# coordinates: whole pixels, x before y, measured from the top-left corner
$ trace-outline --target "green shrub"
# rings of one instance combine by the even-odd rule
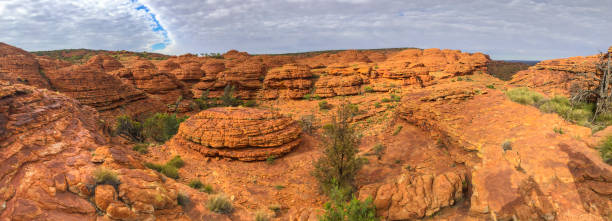
[[[278,190],[281,190],[285,188],[285,186],[281,185],[275,185],[274,188]]]
[[[323,215],[319,217],[319,221],[374,221],[379,220],[376,216],[376,209],[373,203],[373,200],[369,197],[364,201],[359,200],[353,196],[350,201],[346,202],[345,200],[347,192],[336,190],[332,191],[329,202],[325,203],[324,207],[325,211]]]
[[[338,187],[352,190],[354,187],[354,179],[359,169],[363,166],[364,162],[357,154],[358,151],[357,146],[359,138],[350,124],[353,116],[351,108],[345,103],[340,106],[337,111],[330,124],[324,126],[323,141],[324,147],[323,156],[314,162],[313,176],[319,181],[319,186],[324,193],[328,193],[333,187]]]
[[[270,165],[274,164],[275,160],[275,156],[269,156],[266,158],[266,162],[269,166]]]
[[[378,102],[377,102],[374,104],[375,108],[379,108],[383,106]]]
[[[515,102],[527,105],[535,105],[539,102],[543,100],[544,100],[544,96],[541,94],[537,92],[532,91],[527,88],[523,87],[519,88],[517,88],[511,89],[506,92],[506,96],[511,100]]]
[[[141,123],[137,121],[132,120],[128,115],[123,115],[116,118],[116,123],[114,131],[114,135],[122,136],[127,139],[140,143],[144,142],[145,136],[143,133],[143,127]]]
[[[246,107],[255,107],[257,104],[255,100],[249,100],[245,102],[244,105]]]
[[[373,92],[374,91],[372,87],[370,86],[365,86],[364,88],[364,92],[369,93]]]
[[[231,107],[239,106],[242,102],[241,100],[237,99],[234,95],[235,91],[235,87],[233,85],[229,85],[229,84],[224,88],[224,92],[223,94],[220,98],[221,101],[223,106],[233,106]]]
[[[493,85],[487,85],[486,87],[490,89],[495,89],[495,86]]]
[[[167,165],[174,167],[179,168],[183,167],[185,164],[184,162],[179,155],[177,155],[175,156],[167,162]]]
[[[183,207],[187,206],[187,203],[188,205],[190,200],[188,196],[182,193],[178,193],[177,196],[177,201],[178,205],[182,206]]]
[[[164,142],[168,140],[177,133],[180,123],[187,119],[187,117],[177,117],[176,114],[157,113],[152,116],[146,119],[143,124],[144,133],[147,137],[152,139],[158,142]]]
[[[305,115],[301,117],[300,122],[300,123],[302,127],[302,131],[311,135],[315,128],[314,127],[316,119],[314,114],[309,114],[311,115]]]
[[[400,125],[394,130],[393,135],[394,136],[395,136],[402,130],[403,126],[401,125]]]
[[[209,184],[205,184],[200,190],[200,192],[204,192],[210,194],[214,192],[214,191],[213,187]]]
[[[189,182],[188,186],[194,189],[198,189],[203,188],[204,185],[200,180],[194,179]]]
[[[202,93],[200,97],[200,98],[195,99],[194,102],[198,105],[201,110],[204,110],[213,107],[217,105],[217,100],[213,98],[209,98],[209,96],[210,90],[208,89]]]
[[[207,207],[210,211],[224,214],[231,213],[233,209],[233,207],[229,199],[225,195],[221,194],[219,194],[210,196],[207,202]]]
[[[274,205],[270,205],[268,208],[276,213],[278,213],[281,209],[282,207],[281,206],[277,204],[272,204]]]
[[[564,132],[562,128],[554,127],[553,130],[554,132],[560,134],[564,134]]]
[[[168,177],[175,179],[178,179],[179,177],[178,169],[175,167],[168,165],[164,165],[163,167],[162,165],[161,173]]]
[[[257,211],[255,215],[255,221],[269,221],[271,220],[269,215],[266,213],[262,211]]]
[[[321,101],[317,104],[319,105],[319,109],[322,110],[326,110],[331,109],[331,105],[326,101]]]
[[[148,162],[145,162],[144,165],[146,167],[154,170],[158,172],[161,172],[164,165],[157,164]]]
[[[133,146],[132,149],[133,150],[141,154],[145,154],[148,153],[148,146],[150,145],[146,144],[137,144]]]
[[[383,98],[381,101],[382,103],[386,103],[391,102],[391,99],[387,98]]]
[[[304,95],[303,99],[310,100],[312,99],[312,94],[308,94]]]
[[[612,136],[607,136],[604,141],[599,145],[598,149],[603,160],[605,162],[608,164],[612,165]]]
[[[114,171],[107,169],[103,167],[98,167],[93,173],[93,177],[95,181],[96,184],[118,185],[120,182],[117,175]]]
[[[458,77],[457,80],[458,81],[462,81],[464,79],[462,77]]]
[[[390,100],[395,102],[399,102],[401,100],[401,96],[395,94],[391,94],[390,96]]]

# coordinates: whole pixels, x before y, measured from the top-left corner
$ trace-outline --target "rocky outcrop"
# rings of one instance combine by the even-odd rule
[[[486,64],[491,60],[488,56],[481,53],[463,53],[458,50],[450,50],[446,49],[442,50],[433,48],[431,49],[408,49],[396,53],[374,67],[374,71],[383,78],[396,79],[403,80],[405,85],[420,84],[423,86],[430,85],[427,83],[435,78],[442,78],[472,74],[476,71],[486,71]]]
[[[114,118],[116,116],[122,114],[127,114],[133,116],[148,112],[156,112],[166,109],[158,100],[149,98],[144,92],[136,89],[132,86],[124,83],[118,78],[103,72],[96,66],[82,65],[74,65],[67,67],[58,69],[54,71],[50,71],[46,73],[49,80],[54,89],[79,101],[83,104],[91,106],[98,110],[104,117]]]
[[[391,183],[365,185],[360,189],[359,194],[361,200],[372,197],[378,215],[389,220],[410,220],[422,218],[426,216],[430,216],[445,207],[451,206],[465,197],[466,180],[465,173],[448,172],[437,175],[430,174],[424,175],[403,174]]]
[[[276,99],[280,98],[299,99],[303,98],[306,94],[310,93],[313,83],[312,74],[309,67],[305,65],[289,64],[281,67],[270,70],[266,75],[263,84],[263,89],[258,96],[264,99]]]
[[[331,75],[325,75],[327,76],[322,76],[316,81],[315,86],[315,90],[314,95],[324,98],[339,96],[354,95],[359,94],[361,86],[363,83],[363,79],[358,75],[341,75],[337,76]]]
[[[203,111],[191,117],[181,124],[178,134],[170,141],[170,146],[175,145],[186,146],[201,153],[206,156],[220,156],[245,161],[264,160],[270,157],[278,157],[289,152],[300,143],[300,134],[301,130],[297,122],[288,117],[286,117],[274,112],[266,110],[240,107],[236,108],[229,107],[227,108],[214,108]]]
[[[173,103],[181,96],[186,95],[183,90],[183,85],[172,75],[166,72],[158,70],[154,64],[147,60],[142,60],[135,62],[128,67],[111,73],[113,75],[120,78],[124,83],[132,85],[159,99],[165,104]],[[188,98],[192,96],[184,96]]]
[[[207,74],[205,78],[202,78],[200,82],[192,86],[192,92],[195,97],[199,97],[205,91],[209,91],[209,97],[220,97],[223,93],[224,88],[229,85],[234,87],[236,92],[235,96],[243,100],[256,98],[257,90],[262,88],[264,78],[266,69],[262,63],[255,61],[250,61],[237,64],[236,66],[230,67],[219,73],[213,78],[213,74]]]
[[[34,56],[23,50],[0,42],[0,79],[14,83],[18,83],[31,85],[42,88],[50,88],[49,83],[44,73],[40,70],[40,66]]]
[[[120,69],[124,67],[119,61],[112,57],[106,54],[99,54],[101,55],[96,55],[89,59],[86,64],[93,67],[97,67],[101,69],[104,72],[109,72],[114,71]]]
[[[0,81],[0,159],[3,163],[0,167],[0,220],[97,220],[100,213],[107,218],[131,220],[180,218],[181,207],[177,205],[177,190],[171,182],[155,172],[144,168],[130,153],[121,147],[106,146],[105,138],[99,133],[97,113],[93,108],[81,104],[75,100],[60,94],[23,85],[14,85]],[[119,184],[106,181],[99,182],[94,179],[94,171],[103,167],[116,174]]]
[[[612,199],[608,190],[612,188],[612,166],[603,163],[596,150],[590,148],[582,141],[575,137],[587,137],[591,134],[589,129],[568,123],[555,114],[542,113],[537,108],[512,102],[501,91],[484,89],[489,93],[482,93],[482,88],[473,88],[468,84],[448,84],[405,96],[401,108],[400,117],[418,126],[447,141],[449,145],[471,151],[477,155],[479,160],[468,160],[464,163],[472,171],[469,182],[471,187],[470,206],[470,213],[487,215],[501,220],[516,218],[520,220],[536,219],[553,220],[604,220],[612,214]],[[555,133],[555,128],[563,128],[563,134]]]
[[[189,85],[195,84],[198,80],[204,76],[204,72],[201,68],[202,64],[195,56],[180,56],[182,57],[173,58],[160,62],[159,67],[160,71],[172,74],[176,78],[184,82]]]
[[[597,86],[595,85],[597,77],[594,73],[596,72],[596,65],[599,60],[599,56],[575,57],[542,61],[526,70],[516,73],[510,82],[513,85],[529,87],[550,95],[554,94],[568,96],[575,90],[579,88],[588,88],[592,89]]]

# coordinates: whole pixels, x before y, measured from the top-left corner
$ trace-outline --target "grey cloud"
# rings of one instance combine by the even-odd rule
[[[463,1],[451,0],[247,0],[190,0],[178,1],[156,0],[139,0],[157,15],[158,20],[168,32],[171,43],[163,52],[175,54],[209,52],[224,52],[232,48],[253,53],[276,53],[333,49],[397,47],[444,48],[459,49],[472,52],[482,51],[497,59],[544,59],[593,54],[611,45],[612,26],[608,12],[612,10],[612,0],[467,0]],[[42,12],[23,17],[22,13],[16,13],[0,0],[0,31],[10,33],[0,39],[28,49],[67,48],[78,45],[102,47],[112,49],[142,50],[154,42],[160,42],[160,36],[150,30],[147,19],[126,7],[124,3],[113,1],[85,14],[67,4],[38,2],[25,7],[29,13],[38,8],[48,8]],[[68,13],[72,16],[53,15],[54,10],[57,14]],[[48,24],[57,24],[52,29]]]

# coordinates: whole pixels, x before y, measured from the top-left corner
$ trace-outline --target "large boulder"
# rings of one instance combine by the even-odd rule
[[[157,69],[157,68],[154,64],[147,60],[140,60],[133,63],[128,67],[110,73],[117,77],[118,77],[125,83],[132,85],[161,100],[165,104],[169,104],[175,102],[179,97],[183,95],[183,84],[177,80],[174,76],[166,72]]]
[[[177,145],[186,146],[201,153],[206,156],[220,156],[245,161],[264,160],[270,157],[278,157],[289,152],[294,148],[299,145],[301,129],[298,123],[290,118],[271,111],[253,108],[231,107],[225,108],[214,108],[203,111],[191,117],[181,124],[178,134],[171,140],[169,145]]]
[[[310,93],[313,83],[312,77],[313,77],[309,67],[305,65],[289,64],[276,68],[272,69],[267,73],[263,83],[263,89],[260,93],[260,97],[264,99],[273,99],[282,98],[299,99],[303,98],[306,94]]]

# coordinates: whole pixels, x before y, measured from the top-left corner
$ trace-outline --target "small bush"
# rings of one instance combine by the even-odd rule
[[[200,190],[202,192],[204,192],[210,194],[214,192],[214,191],[213,187],[209,184],[205,184]]]
[[[167,165],[177,168],[182,168],[185,164],[184,162],[178,154],[177,156],[175,156],[167,162]]]
[[[245,102],[244,105],[246,107],[255,107],[257,104],[255,100],[249,100]]]
[[[383,98],[381,101],[382,103],[386,103],[391,102],[391,99],[387,98]]]
[[[507,91],[506,94],[509,99],[515,102],[527,105],[534,105],[543,100],[545,97],[541,94],[537,92],[532,91],[527,88],[522,87],[520,88],[515,88]]]
[[[223,106],[231,106],[233,107],[238,106],[243,102],[234,96],[235,91],[235,87],[233,85],[229,85],[229,84],[224,88],[224,92],[223,95],[219,98],[221,101]]]
[[[553,127],[553,131],[556,133],[560,134],[564,134],[564,132],[562,128],[555,127],[554,129]]]
[[[372,87],[370,86],[365,86],[364,88],[364,92],[369,93],[373,92],[374,91]]]
[[[458,77],[457,80],[458,81],[463,81],[463,78],[462,77]]]
[[[303,99],[307,100],[311,100],[312,98],[312,94],[307,94],[305,95],[304,95]]]
[[[145,141],[145,136],[143,132],[143,127],[141,123],[137,121],[132,120],[128,115],[123,115],[116,118],[116,123],[114,131],[114,135],[122,136],[126,138],[135,142],[141,143]]]
[[[178,205],[182,206],[183,207],[187,206],[187,204],[188,204],[190,200],[188,196],[182,193],[178,193],[177,196],[177,201]]]
[[[147,154],[148,152],[148,146],[150,145],[146,144],[137,144],[133,146],[132,149],[133,150],[141,154]]]
[[[163,167],[162,165],[161,173],[168,177],[175,179],[178,179],[179,177],[178,169],[175,167],[168,165],[164,165]]]
[[[380,144],[376,144],[373,149],[373,154],[377,156],[378,159],[381,159],[384,153],[385,147],[385,146],[379,143]]]
[[[604,141],[599,145],[598,149],[603,160],[605,162],[608,164],[612,165],[612,136],[607,136]]]
[[[256,211],[255,217],[255,221],[269,221],[271,220],[269,215],[266,213],[262,211],[258,211],[257,213]]]
[[[486,87],[490,89],[495,89],[495,86],[493,85],[487,85]]]
[[[275,160],[275,156],[269,156],[266,158],[266,162],[269,166],[270,165],[274,164]]]
[[[383,106],[378,102],[377,102],[374,104],[375,108],[379,108]]]
[[[98,167],[93,173],[94,181],[95,179],[96,184],[118,185],[120,182],[117,175],[114,171],[102,167]]]
[[[281,209],[282,207],[280,205],[274,204],[275,205],[271,205],[270,204],[269,209],[275,212],[276,213],[278,213]]]
[[[278,190],[281,190],[285,188],[285,186],[281,185],[275,185],[274,188]]]
[[[395,102],[399,102],[401,100],[401,96],[395,94],[391,94],[390,96],[390,100]]]
[[[147,162],[143,164],[145,165],[144,166],[148,168],[152,169],[158,172],[161,172],[163,167],[163,165]]]
[[[158,142],[164,142],[168,140],[177,133],[180,123],[187,119],[186,117],[177,117],[176,114],[157,113],[152,116],[146,119],[143,123],[143,132],[147,137],[152,139]]]
[[[345,200],[347,192],[336,189],[337,190],[332,191],[329,202],[325,203],[324,207],[325,211],[323,215],[319,217],[319,221],[374,221],[379,220],[376,216],[376,209],[372,199],[369,197],[364,201],[359,200],[353,196],[350,201],[346,202]]]
[[[404,128],[402,127],[404,126],[400,125],[394,130],[393,135],[393,136],[397,136],[395,135],[399,134],[399,132]]]
[[[195,179],[189,182],[188,186],[194,189],[198,189],[203,188],[204,184],[199,180]]]
[[[214,195],[210,196],[207,202],[207,207],[210,211],[224,214],[231,213],[233,209],[233,207],[229,199],[225,195],[221,194],[216,194],[218,195]]]
[[[301,117],[300,122],[302,127],[302,131],[306,132],[304,133],[313,134],[311,133],[315,130],[314,125],[316,120],[315,115],[311,114],[309,115],[305,115]]]
[[[502,148],[504,151],[511,150],[512,150],[512,145],[511,141],[506,140],[506,142],[505,140],[502,144]]]
[[[331,105],[326,101],[321,101],[317,104],[319,105],[319,109],[322,110],[327,110],[331,109]]]

